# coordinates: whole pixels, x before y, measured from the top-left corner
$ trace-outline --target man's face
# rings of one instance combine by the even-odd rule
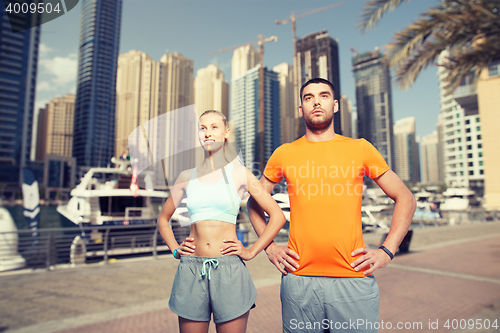
[[[334,99],[333,92],[327,84],[321,83],[312,83],[305,87],[302,93],[302,104],[299,108],[299,112],[304,119],[308,128],[313,131],[323,130],[329,127],[333,120],[333,114],[338,111],[338,101]]]

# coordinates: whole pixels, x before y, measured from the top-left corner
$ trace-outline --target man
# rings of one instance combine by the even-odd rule
[[[272,243],[265,249],[269,259],[282,274],[281,293],[283,324],[283,332],[314,332],[326,330],[348,332],[377,332],[379,300],[378,287],[372,274],[376,269],[384,267],[389,263],[408,230],[416,205],[413,195],[394,172],[388,166],[378,151],[365,139],[352,139],[336,134],[333,125],[333,114],[338,111],[338,102],[335,98],[333,85],[325,79],[312,79],[304,84],[300,90],[301,104],[299,111],[306,124],[306,135],[293,142],[281,145],[270,158],[260,181],[269,194],[280,180],[286,179],[290,202],[291,216],[288,247]],[[375,250],[366,248],[362,237],[361,206],[364,176],[370,177],[396,202],[389,234],[381,247]],[[261,234],[266,226],[263,213],[254,200],[249,200],[249,214],[257,234]]]

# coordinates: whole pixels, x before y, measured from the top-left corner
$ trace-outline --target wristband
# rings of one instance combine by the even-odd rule
[[[174,253],[172,253],[175,259],[178,259],[176,256],[177,253],[179,248],[177,248],[172,252]]]
[[[394,257],[394,254],[384,246],[380,246],[379,249],[382,249],[391,259],[391,261]]]

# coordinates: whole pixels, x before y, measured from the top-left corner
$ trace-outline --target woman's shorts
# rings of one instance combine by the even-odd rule
[[[179,316],[194,321],[210,321],[212,312],[214,323],[220,323],[230,321],[244,314],[254,307],[257,292],[247,268],[239,256],[206,257],[182,256],[175,277],[169,302],[170,309]]]

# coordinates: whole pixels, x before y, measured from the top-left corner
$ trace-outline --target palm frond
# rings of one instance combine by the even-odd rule
[[[358,29],[362,32],[366,33],[375,26],[382,17],[387,11],[392,11],[400,5],[402,1],[408,2],[411,0],[373,0],[365,3],[361,18],[357,25]]]
[[[436,62],[442,51],[449,50],[451,56],[447,68],[449,68],[449,88],[453,89],[460,84],[461,80],[472,71],[477,74],[486,66],[500,55],[500,0],[444,0],[441,5],[430,9],[419,19],[401,32],[396,33],[386,52],[390,66],[396,69],[397,81],[402,89],[406,89],[412,85],[423,69]]]

